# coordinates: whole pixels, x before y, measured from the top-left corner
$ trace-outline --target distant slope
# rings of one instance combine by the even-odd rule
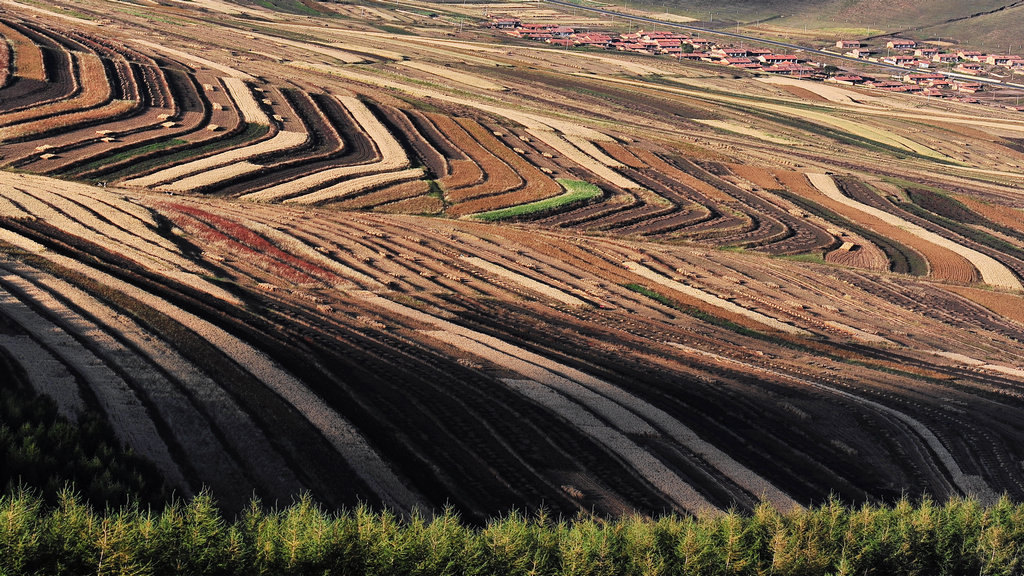
[[[748,2],[741,0],[695,0],[684,2],[677,1],[670,4],[679,12],[702,20],[722,23],[751,23],[768,20],[774,26],[783,25],[796,28],[839,29],[859,28],[892,31],[918,31],[911,35],[923,37],[949,36],[965,42],[969,37],[976,45],[1002,42],[1004,46],[1012,33],[1020,30],[1019,21],[1024,15],[1019,8],[1024,3],[1005,0],[982,0],[966,3],[955,0],[903,0],[895,2],[884,0],[828,0],[821,2],[810,0],[783,1],[771,0]]]

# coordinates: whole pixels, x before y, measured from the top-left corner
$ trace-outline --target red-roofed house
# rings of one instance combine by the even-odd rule
[[[941,74],[908,74],[902,77],[904,82],[923,85],[928,84],[932,81],[945,79],[945,76]]]
[[[815,75],[816,69],[814,68],[793,62],[782,62],[763,68],[763,71],[766,72],[801,78],[807,78]]]
[[[907,50],[916,48],[917,45],[915,41],[911,40],[901,39],[894,39],[886,43],[887,48],[899,50]]]
[[[967,74],[976,75],[982,71],[983,67],[980,63],[970,62],[961,62],[954,70]]]
[[[826,79],[825,82],[847,85],[855,85],[864,82],[864,78],[860,76],[851,74],[845,74],[832,77]]]
[[[990,55],[986,58],[985,62],[991,65],[1004,66],[1008,66],[1012,62],[1020,58],[1018,56],[1006,55]]]
[[[932,58],[933,62],[942,63],[953,63],[958,61],[960,57],[956,54],[950,53],[941,53],[933,56]]]
[[[957,52],[957,55],[963,60],[967,60],[975,62],[979,62],[983,60],[985,56],[981,52],[977,51],[966,51],[962,50]]]
[[[799,58],[794,55],[769,54],[760,56],[758,58],[761,62],[772,65],[772,64],[787,63],[799,63]]]
[[[981,83],[973,82],[953,81],[953,89],[960,92],[967,93],[976,93],[982,90],[983,87]]]
[[[722,48],[711,51],[711,55],[721,58],[742,58],[748,56],[748,52],[746,48],[728,47]]]
[[[908,66],[913,64],[917,61],[915,57],[911,56],[896,55],[884,59],[883,62],[899,66]]]
[[[733,67],[749,69],[760,68],[760,64],[755,63],[751,59],[743,57],[739,57],[735,58],[723,58],[721,62],[728,66]]]
[[[939,53],[939,51],[937,48],[933,48],[923,47],[915,50],[915,55],[925,57],[930,58]]]
[[[862,47],[862,43],[860,41],[846,40],[840,40],[836,42],[835,47],[845,50],[849,50]]]

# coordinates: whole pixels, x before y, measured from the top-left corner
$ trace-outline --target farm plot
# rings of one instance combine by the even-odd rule
[[[562,193],[562,187],[553,179],[525,160],[519,153],[509,149],[490,132],[486,130],[479,123],[462,119],[460,123],[476,141],[497,158],[503,159],[505,164],[519,177],[521,183],[508,191],[490,195],[471,195],[466,189],[450,192],[447,196],[449,201],[459,203],[446,209],[447,214],[454,217],[540,201],[552,198]],[[493,174],[487,164],[479,164],[487,173],[488,180],[501,178],[501,174]]]
[[[135,108],[139,103],[122,100],[112,101],[111,83],[102,60],[93,53],[76,52],[73,56],[76,84],[81,87],[80,92],[70,98],[21,110],[0,114],[0,141],[10,141],[37,134],[45,134],[62,130],[81,122],[95,121],[100,119],[119,116]]]
[[[1013,290],[1024,290],[1024,288],[1014,274],[1002,264],[991,257],[956,243],[941,236],[889,213],[857,201],[842,194],[831,178],[824,174],[808,173],[808,180],[823,194],[832,200],[874,217],[886,223],[904,230],[925,241],[945,249],[966,259],[980,272],[982,281],[993,286]],[[932,262],[932,266],[941,266],[942,262]]]
[[[358,98],[347,96],[335,97],[351,114],[361,129],[365,131],[377,148],[378,160],[372,163],[343,166],[328,169],[240,196],[245,200],[261,202],[279,201],[298,196],[313,189],[319,189],[345,179],[387,173],[408,168],[409,160],[402,146]],[[338,194],[324,194],[321,201],[335,197]],[[386,184],[386,180],[376,185]]]
[[[159,185],[160,189],[170,191],[188,191],[211,186],[236,176],[256,171],[261,167],[246,160],[261,155],[299,147],[307,142],[308,134],[304,132],[281,131],[271,138],[256,144],[219,153],[208,157],[161,170],[145,176],[126,180],[123,185],[133,187],[154,187]]]
[[[48,79],[44,65],[42,53],[38,45],[18,30],[0,20],[0,33],[6,41],[5,43],[10,47],[6,50],[8,66],[11,71],[11,76],[27,80],[32,80],[45,83]]]
[[[460,188],[451,187],[452,180],[443,179],[439,182],[444,188],[446,201],[457,203],[478,197],[498,194],[519,188],[525,182],[504,160],[472,137],[467,129],[473,130],[478,134],[483,130],[475,121],[463,119],[459,121],[444,115],[434,114],[429,117],[433,125],[438,128],[447,140],[464,153],[479,167],[483,180],[479,183]]]
[[[563,394],[600,414],[621,432],[631,421],[645,429],[652,427],[674,439],[704,458],[707,463],[749,492],[760,494],[785,509],[797,505],[792,499],[759,476],[698,437],[694,432],[666,413],[617,387],[580,371],[494,338],[373,295],[367,301],[388,311],[432,325],[438,329],[427,331],[430,335],[525,376],[533,383],[549,390],[539,392],[551,399]],[[618,453],[634,465],[639,473],[664,491],[683,509],[692,509],[694,492],[672,473],[668,473],[652,465],[641,449],[617,443]],[[572,412],[563,415],[572,421]],[[608,440],[605,436],[597,441],[604,443]]]
[[[602,158],[607,158],[612,162],[605,164],[591,156],[551,130],[537,129],[532,129],[527,131],[532,136],[555,150],[568,159],[584,168],[596,176],[620,188],[627,190],[641,188],[638,184],[626,178],[612,169],[622,164],[601,154]]]
[[[879,234],[871,241],[887,252],[893,271],[929,276],[937,279],[958,282],[976,281],[978,272],[971,263],[964,258],[942,247],[927,241],[903,229],[823,195],[809,183],[805,175],[795,172],[776,171],[777,176],[797,198],[805,198],[817,203],[822,207],[858,226],[863,226],[868,232]]]
[[[448,67],[431,64],[425,62],[408,60],[401,62],[401,66],[409,68],[461,84],[480,89],[490,91],[505,91],[507,88],[476,75],[470,74]]]
[[[19,278],[6,277],[4,281],[24,294],[36,305],[46,309],[49,314],[57,314],[73,334],[89,334],[89,341],[101,354],[105,363],[130,377],[128,383],[150,411],[157,412],[161,424],[180,445],[185,467],[210,473],[210,485],[231,498],[236,487],[244,485],[244,474],[234,460],[221,445],[210,425],[189,399],[166,374],[186,374],[195,370],[151,334],[129,322],[117,312],[81,290],[57,278],[36,272],[23,266],[0,264]],[[231,505],[242,505],[247,495],[243,494]],[[61,304],[57,298],[68,300],[68,305]]]

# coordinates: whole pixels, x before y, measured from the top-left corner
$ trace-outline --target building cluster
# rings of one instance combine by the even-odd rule
[[[834,47],[843,55],[908,68],[907,73],[879,79],[852,73],[801,58],[792,54],[780,54],[768,49],[719,44],[714,41],[685,33],[666,31],[640,31],[628,33],[610,33],[577,29],[557,24],[524,22],[520,19],[506,17],[491,20],[489,26],[512,36],[539,41],[562,47],[586,47],[655,55],[665,55],[680,59],[705,61],[740,69],[778,74],[799,78],[813,78],[844,85],[859,85],[886,91],[911,93],[972,103],[979,102],[973,95],[983,89],[983,83],[931,71],[941,67],[947,71],[979,76],[992,72],[1002,67],[1009,71],[1024,74],[1024,58],[1012,55],[997,55],[965,50],[943,52],[936,48],[919,46],[915,41],[895,38],[887,42],[885,55],[857,40],[839,40]]]
[[[792,54],[776,54],[772,50],[719,45],[713,41],[681,33],[665,31],[642,31],[614,35],[600,32],[581,31],[556,24],[523,23],[519,18],[499,18],[491,21],[490,26],[513,36],[540,41],[556,46],[578,46],[656,55],[667,55],[681,59],[711,62],[735,68],[760,71],[802,78],[810,78],[820,73],[821,65],[803,60]]]
[[[844,40],[836,42],[835,48],[844,51],[842,55],[874,61],[879,61],[896,66],[919,69],[931,69],[942,67],[966,75],[983,75],[1001,68],[1008,72],[1024,74],[1024,57],[1013,55],[987,54],[977,51],[966,50],[944,51],[934,47],[919,46],[915,41],[904,39],[892,39],[886,43],[884,56],[880,55],[880,50],[867,47],[861,42]]]

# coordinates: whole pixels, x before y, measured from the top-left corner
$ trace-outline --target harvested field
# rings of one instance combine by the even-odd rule
[[[424,196],[431,191],[431,184],[424,180],[415,180],[389,186],[379,190],[358,196],[358,197],[335,202],[333,207],[350,210],[361,210],[370,209],[383,205]]]
[[[308,204],[323,204],[333,202],[375,188],[421,177],[424,173],[423,168],[414,168],[405,170],[372,175],[355,178],[303,195],[288,198],[284,200],[285,203]]]
[[[378,212],[397,214],[415,214],[430,215],[439,214],[444,208],[444,202],[439,197],[422,195],[397,201],[390,203],[376,206],[374,210]]]
[[[461,72],[455,69],[417,61],[403,61],[400,66],[410,68],[462,84],[481,89],[491,91],[503,91],[507,89],[503,86],[495,83],[478,76]]]

